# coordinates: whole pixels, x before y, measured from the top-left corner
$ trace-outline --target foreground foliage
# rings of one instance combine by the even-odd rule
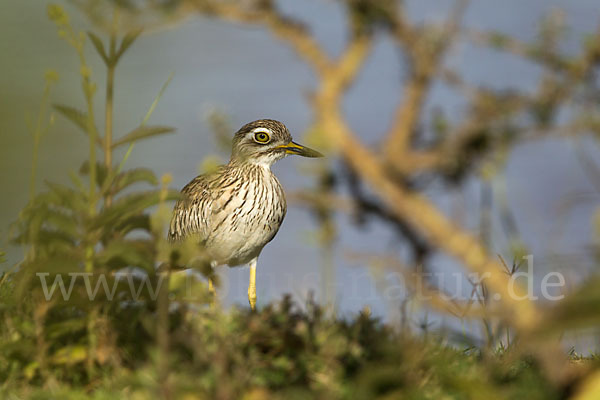
[[[193,311],[186,306],[174,307],[169,317],[168,379],[161,381],[159,347],[157,343],[156,308],[150,304],[122,305],[107,313],[103,333],[106,344],[104,361],[93,380],[87,377],[85,357],[77,357],[72,348],[69,356],[49,358],[45,369],[32,369],[29,359],[34,358],[41,341],[47,351],[68,349],[69,344],[85,340],[85,329],[72,325],[74,309],[67,308],[48,318],[46,325],[61,319],[64,329],[46,330],[40,338],[34,310],[15,315],[7,309],[2,310],[2,318],[10,323],[2,327],[0,339],[0,377],[2,398],[9,398],[9,394],[34,398],[154,398],[162,394],[169,398],[209,399],[310,398],[336,399],[413,398],[559,399],[565,389],[546,381],[534,363],[507,354],[493,355],[447,347],[437,338],[421,339],[399,334],[364,313],[347,320],[338,320],[327,317],[319,306],[309,303],[302,309],[285,297],[281,302],[268,306],[256,313],[235,308],[227,313],[213,307]]]

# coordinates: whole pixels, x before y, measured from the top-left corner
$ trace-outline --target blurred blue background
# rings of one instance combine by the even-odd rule
[[[285,46],[260,28],[231,24],[195,16],[176,25],[145,33],[122,60],[116,74],[115,133],[122,134],[138,125],[164,81],[174,71],[174,77],[149,123],[177,127],[177,133],[138,144],[128,162],[128,167],[143,166],[174,175],[173,187],[180,188],[195,176],[204,157],[217,152],[216,141],[206,121],[207,112],[216,108],[229,115],[234,129],[256,118],[274,118],[284,122],[299,142],[312,119],[306,96],[316,83],[311,71]],[[593,219],[599,197],[578,163],[579,150],[597,159],[599,152],[592,140],[582,139],[580,143],[555,138],[521,144],[511,152],[505,171],[499,177],[498,190],[505,190],[524,242],[534,259],[536,273],[553,270],[562,271],[570,282],[577,282],[593,264],[590,249],[594,236]],[[56,34],[56,29],[46,16],[46,1],[4,0],[0,6],[0,167],[3,196],[0,202],[0,249],[8,250],[8,268],[20,259],[22,251],[7,244],[8,226],[26,203],[32,141],[25,124],[26,115],[37,113],[43,85],[44,70],[56,69],[62,77],[52,92],[52,102],[76,106],[82,103],[76,55]],[[356,312],[368,304],[376,314],[391,320],[398,318],[398,305],[403,293],[393,272],[377,271],[348,257],[348,252],[403,254],[404,249],[391,228],[372,222],[358,230],[347,215],[339,213],[336,218],[339,230],[335,248],[336,279],[335,286],[336,307],[343,313]],[[289,293],[304,301],[312,289],[320,297],[322,273],[314,220],[305,208],[293,205],[276,239],[264,249],[259,262],[258,277],[259,305]],[[464,21],[468,27],[506,32],[526,41],[535,38],[538,19],[556,7],[564,10],[569,30],[565,50],[575,52],[585,34],[591,33],[600,19],[598,0],[551,1],[547,0],[480,0],[470,5]],[[374,145],[385,132],[401,92],[403,66],[400,53],[385,39],[380,39],[357,85],[352,88],[344,104],[347,118],[365,143]],[[496,88],[534,89],[540,72],[536,66],[510,55],[480,48],[463,41],[453,48],[446,62],[464,73],[469,82]],[[88,152],[85,137],[59,115],[42,143],[38,190],[45,180],[68,182],[68,172],[77,170]],[[328,53],[339,54],[345,43],[344,12],[337,2],[318,0],[280,0],[281,9],[306,21]],[[479,182],[473,178],[457,191],[433,186],[428,194],[454,219],[477,233]],[[288,193],[314,185],[307,173],[311,161],[287,157],[273,168]],[[222,269],[223,287],[220,292],[225,304],[246,304],[247,268]],[[443,21],[453,1],[407,1],[412,20]],[[441,83],[435,85],[426,108],[442,107],[452,119],[463,113],[463,100]],[[441,254],[433,260],[433,270],[445,272],[442,284],[451,292],[457,281],[449,272],[461,272],[459,266]],[[507,254],[509,247],[498,222],[494,220],[493,253]],[[95,81],[103,88],[105,72],[91,45],[87,49]],[[89,22],[74,8],[63,2],[76,27],[88,30]],[[225,162],[229,154],[218,153]],[[96,115],[104,115],[100,105]]]

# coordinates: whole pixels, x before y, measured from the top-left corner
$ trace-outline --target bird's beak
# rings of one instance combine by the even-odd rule
[[[305,157],[309,157],[313,158],[318,157],[323,157],[323,154],[317,151],[302,145],[298,144],[294,142],[287,143],[289,144],[279,146],[276,148],[285,149],[286,154],[290,154],[299,155]]]

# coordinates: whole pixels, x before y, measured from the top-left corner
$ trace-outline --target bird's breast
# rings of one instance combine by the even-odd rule
[[[206,241],[207,250],[215,260],[223,264],[236,265],[245,264],[258,255],[264,246],[273,239],[283,221],[286,211],[286,202],[283,190],[278,180],[267,168],[258,167],[241,174],[245,179],[236,180],[231,184],[215,192],[211,207],[209,234]]]

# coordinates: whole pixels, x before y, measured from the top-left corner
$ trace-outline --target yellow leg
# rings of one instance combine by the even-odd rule
[[[255,311],[257,297],[256,292],[256,272],[257,260],[255,259],[249,263],[250,268],[250,272],[248,292],[248,298],[251,309]]]
[[[212,278],[209,278],[208,281],[208,287],[210,294],[214,297],[216,297],[216,290],[215,290]]]
[[[208,278],[208,286],[209,292],[211,295],[211,306],[214,307],[217,303],[218,298],[217,295],[215,287],[212,278]],[[214,275],[215,266],[216,268],[216,264],[214,261],[211,265],[212,272]]]

